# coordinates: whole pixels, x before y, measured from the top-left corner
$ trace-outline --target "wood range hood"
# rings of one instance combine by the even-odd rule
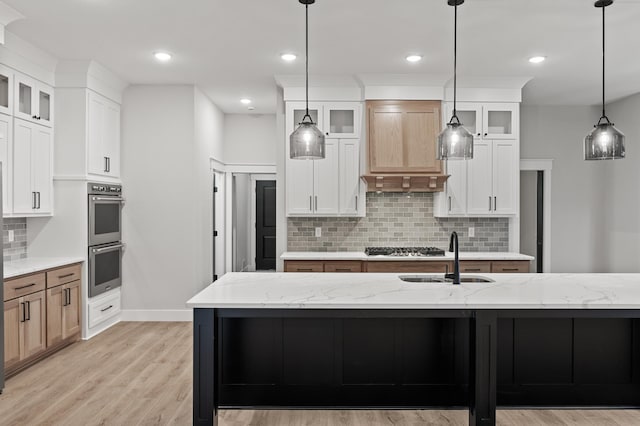
[[[437,138],[441,128],[441,101],[374,100],[366,102],[367,112],[367,122],[368,172],[361,177],[368,183],[367,192],[444,192],[444,184],[449,176],[442,173],[442,162],[436,159]]]

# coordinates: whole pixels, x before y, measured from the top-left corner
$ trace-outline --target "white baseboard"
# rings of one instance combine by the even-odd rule
[[[191,322],[193,319],[193,313],[191,309],[185,309],[183,310],[122,310],[121,321],[128,321],[165,322]]]
[[[120,322],[121,320],[121,315],[117,315],[109,319],[104,322],[97,325],[95,327],[88,330],[87,335],[82,338],[84,340],[88,340],[94,337]]]

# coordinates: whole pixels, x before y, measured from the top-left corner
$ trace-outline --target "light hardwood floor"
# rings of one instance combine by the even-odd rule
[[[191,360],[192,354],[191,323],[120,323],[90,341],[75,344],[8,380],[4,392],[0,397],[0,425],[157,425],[191,425]],[[467,425],[467,410],[414,410],[410,411],[336,410],[329,411],[239,410],[222,410],[220,426],[316,426]],[[640,410],[499,410],[498,425],[585,425],[589,426],[618,425],[640,425]]]

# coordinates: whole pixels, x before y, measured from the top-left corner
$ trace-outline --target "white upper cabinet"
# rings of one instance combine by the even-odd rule
[[[313,102],[309,104],[309,113],[313,120],[325,135],[325,158],[321,160],[298,160],[289,158],[289,136],[301,121],[305,113],[305,102],[288,102],[286,112],[286,210],[287,216],[364,216],[363,188],[360,184],[360,146],[361,104],[350,102],[323,103]]]
[[[357,215],[359,210],[360,194],[360,175],[359,170],[360,162],[359,139],[344,139],[339,141],[339,171],[338,175],[340,180],[339,185],[339,213],[343,215]]]
[[[119,177],[120,173],[120,105],[92,91],[88,91],[88,156],[87,161],[89,174],[114,177]]]
[[[325,104],[323,109],[324,113],[323,119],[324,123],[324,131],[327,138],[339,138],[343,139],[360,137],[360,129],[361,105],[357,103],[341,102],[332,104]]]
[[[15,98],[14,113],[15,117],[28,121],[51,127],[54,119],[53,102],[53,88],[30,77],[17,72],[14,75],[14,100]]]
[[[14,98],[13,94],[14,90],[14,71],[7,67],[0,64],[0,113],[9,115],[13,115],[13,104]]]
[[[497,139],[519,139],[519,104],[515,103],[479,103],[459,102],[456,106],[458,117],[465,128],[477,138],[488,139],[492,140]],[[447,103],[447,113],[445,117],[445,123],[449,121],[453,112],[453,103]]]
[[[13,191],[13,183],[12,168],[13,162],[12,149],[13,139],[12,135],[13,129],[13,117],[4,114],[0,114],[0,162],[2,166],[2,193],[3,213],[4,215],[11,214],[13,210],[13,199],[12,195]]]
[[[53,141],[51,129],[43,126],[16,118],[14,125],[13,168],[13,214],[25,216],[38,215],[50,215],[52,211],[52,145]]]
[[[474,159],[466,161],[448,161],[446,174],[450,175],[446,183],[445,192],[435,195],[434,213],[437,217],[460,216],[511,216],[519,214],[519,103],[481,103],[459,102],[457,106],[457,114],[461,122],[468,131],[474,135]],[[447,114],[443,117],[444,123],[448,122],[453,112],[453,103],[448,103],[446,107]]]

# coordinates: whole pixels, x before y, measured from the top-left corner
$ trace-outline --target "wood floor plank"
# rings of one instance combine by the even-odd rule
[[[192,412],[192,329],[190,323],[120,323],[91,340],[76,343],[7,380],[5,391],[0,397],[0,425],[58,425],[62,426],[89,425],[190,425]],[[463,426],[468,424],[468,410],[220,410],[220,426],[414,426],[435,425]],[[498,410],[496,423],[501,426],[531,425],[634,426],[640,425],[640,410]],[[73,375],[69,375],[69,366],[73,366]]]

